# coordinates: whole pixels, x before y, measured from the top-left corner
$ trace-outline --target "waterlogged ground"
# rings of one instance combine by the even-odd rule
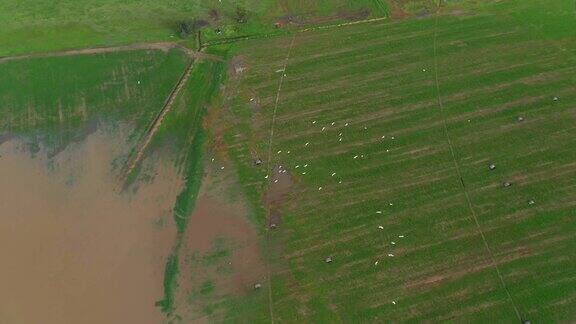
[[[170,162],[158,160],[154,164],[154,178],[148,183],[142,183],[136,192],[120,193],[113,161],[126,152],[122,133],[97,131],[86,138],[83,142],[72,144],[52,159],[48,159],[42,150],[32,156],[20,139],[12,139],[0,145],[0,211],[0,253],[3,257],[0,281],[0,323],[162,323],[164,316],[154,304],[161,297],[165,260],[175,240],[175,227],[172,223],[171,211],[182,183]]]

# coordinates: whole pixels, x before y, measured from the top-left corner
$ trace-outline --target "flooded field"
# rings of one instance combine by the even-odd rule
[[[141,184],[135,193],[120,193],[118,179],[112,167],[114,160],[126,151],[118,134],[108,134],[98,131],[82,142],[71,145],[48,161],[43,151],[31,156],[21,141],[13,138],[0,145],[0,254],[4,257],[0,278],[0,323],[162,323],[164,318],[155,303],[163,294],[162,284],[166,259],[176,238],[171,211],[182,184],[171,164],[160,161],[155,162],[155,176],[147,184]]]
[[[200,321],[217,322],[231,320],[221,307],[223,303],[230,302],[235,298],[250,300],[252,294],[261,297],[266,296],[265,291],[260,291],[267,281],[267,272],[261,244],[256,227],[248,219],[249,211],[244,201],[235,201],[228,199],[226,191],[232,184],[214,178],[223,177],[215,170],[211,170],[205,176],[184,236],[180,253],[180,263],[179,268],[183,270],[180,276],[176,308],[184,323]]]

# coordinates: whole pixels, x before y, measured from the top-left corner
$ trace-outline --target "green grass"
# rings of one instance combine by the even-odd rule
[[[227,121],[235,124],[225,138],[248,195],[257,207],[267,183],[266,169],[278,164],[286,166],[295,178],[295,191],[284,203],[282,229],[273,233],[273,244],[282,246],[273,283],[273,305],[275,320],[289,322],[390,322],[411,321],[517,322],[514,308],[500,282],[471,213],[455,165],[459,166],[473,209],[511,295],[522,317],[537,322],[569,322],[574,320],[575,298],[573,270],[576,266],[575,223],[571,221],[576,193],[573,180],[576,175],[575,57],[576,43],[569,33],[574,24],[572,2],[531,0],[496,3],[474,7],[464,6],[468,14],[450,14],[457,4],[445,8],[437,23],[434,15],[423,19],[381,23],[299,34],[295,39],[277,109],[271,161],[267,161],[267,167],[253,168],[251,150],[266,158],[278,83],[292,37],[239,42],[235,50],[248,67]],[[444,109],[439,108],[436,86],[436,72]],[[256,96],[261,106],[254,110],[249,101]],[[514,183],[510,188],[501,188],[504,180]],[[322,260],[331,255],[335,261],[328,265]],[[449,152],[448,137],[453,145],[455,157]],[[498,165],[496,171],[487,170],[490,163]]]
[[[170,316],[174,309],[174,295],[173,293],[176,288],[177,282],[177,277],[179,273],[178,264],[178,259],[177,255],[173,254],[168,257],[165,268],[163,285],[164,291],[164,298],[156,302],[156,306],[160,308],[162,311]]]
[[[0,57],[28,53],[54,51],[66,49],[124,44],[137,42],[168,41],[178,40],[177,23],[184,20],[201,19],[209,21],[212,27],[206,29],[208,38],[216,37],[233,36],[273,31],[273,22],[278,18],[288,15],[301,16],[309,18],[326,17],[337,19],[338,14],[347,11],[370,10],[376,17],[385,14],[385,8],[375,5],[373,0],[350,1],[346,0],[336,0],[309,2],[294,0],[283,1],[273,0],[256,1],[252,0],[219,1],[215,0],[166,1],[134,0],[101,0],[97,1],[79,0],[67,0],[56,3],[48,0],[5,0],[0,5],[0,45]],[[247,9],[248,21],[242,25],[235,22],[237,6]],[[210,15],[211,10],[217,10],[219,18],[215,20]],[[226,32],[219,36],[212,31],[217,27]]]
[[[57,151],[72,141],[79,141],[93,128],[92,124],[105,123],[117,124],[129,122],[134,128],[131,137],[136,140],[141,136],[150,121],[162,106],[166,97],[184,69],[187,59],[180,51],[174,50],[167,53],[156,51],[138,51],[64,57],[41,58],[7,62],[0,64],[0,133],[24,136],[37,144],[44,144],[49,149]]]

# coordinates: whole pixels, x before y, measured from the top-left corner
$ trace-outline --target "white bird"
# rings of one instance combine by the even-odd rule
[[[401,238],[404,238],[404,235],[400,235],[397,237]]]
[[[390,257],[394,257],[394,255],[390,253],[387,255]]]
[[[393,245],[397,244],[393,241],[390,243]]]
[[[332,177],[336,175],[336,173],[334,171],[331,176],[332,176]]]
[[[383,212],[379,210],[380,211],[376,211],[377,214],[381,214]]]
[[[374,265],[376,265],[374,266],[378,265],[379,261],[375,261]]]
[[[379,225],[378,228],[382,230],[385,228],[381,225]]]

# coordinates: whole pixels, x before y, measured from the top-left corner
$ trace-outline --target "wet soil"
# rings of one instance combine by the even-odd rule
[[[181,250],[179,267],[181,271],[176,309],[178,313],[184,320],[200,320],[207,316],[204,312],[205,308],[219,303],[230,296],[241,296],[254,288],[257,283],[264,284],[266,277],[266,266],[262,254],[259,236],[255,226],[249,220],[249,212],[243,200],[232,201],[227,193],[231,185],[228,180],[222,180],[222,175],[228,172],[215,168],[206,174],[196,201],[194,211],[190,216]],[[213,287],[209,293],[203,292],[203,287],[207,282]],[[218,318],[218,314],[211,314],[211,319]]]

